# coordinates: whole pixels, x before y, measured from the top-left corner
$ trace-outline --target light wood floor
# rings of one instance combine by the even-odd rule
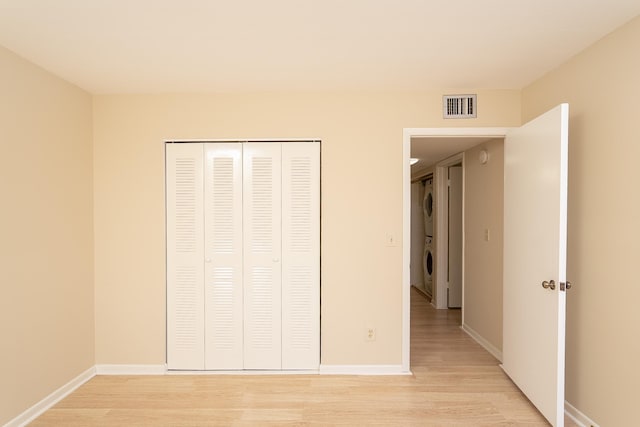
[[[544,419],[500,369],[496,360],[460,330],[460,310],[434,310],[422,295],[412,289],[411,336],[411,366],[414,376],[368,376],[273,375],[257,376],[207,375],[197,376],[96,376],[33,422],[31,426],[174,426],[253,425],[376,425],[401,426],[548,426]]]

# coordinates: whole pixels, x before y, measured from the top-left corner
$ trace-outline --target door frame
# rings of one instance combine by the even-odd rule
[[[402,371],[410,374],[410,256],[411,246],[410,242],[411,236],[411,172],[410,165],[411,137],[473,137],[504,138],[510,128],[506,127],[471,127],[467,128],[403,128],[402,160],[403,164],[402,198],[402,294]]]
[[[165,195],[164,199],[165,233],[165,259],[168,255],[167,234],[167,215],[168,197],[166,193],[168,168],[167,155],[167,146],[175,144],[242,143],[292,143],[309,142],[318,144],[318,216],[318,254],[320,255],[322,250],[322,234],[321,223],[322,201],[322,138],[209,138],[198,139],[188,138],[165,138],[162,143],[163,155],[163,184]],[[274,370],[266,369],[253,370],[249,369],[224,369],[216,372],[229,372],[237,374],[256,372],[263,373],[276,372],[280,374],[287,373],[320,373],[322,362],[322,326],[321,322],[322,308],[320,295],[322,291],[322,261],[320,256],[318,260],[317,314],[318,352],[318,367],[310,369],[299,369],[295,368]],[[165,364],[161,374],[171,370],[167,367],[169,346],[168,327],[165,323]],[[165,317],[168,318],[168,273],[165,265]],[[175,370],[200,374],[215,371],[204,369],[183,369],[178,368]]]
[[[457,164],[462,164],[463,177],[462,190],[462,234],[464,237],[464,203],[465,197],[464,174],[464,153],[458,153],[436,164],[434,183],[436,206],[434,222],[435,262],[434,292],[432,301],[432,305],[437,309],[448,309],[448,301],[447,294],[448,284],[447,277],[449,252],[448,243],[448,239],[443,238],[448,234],[449,218],[448,191],[448,171],[449,167]],[[464,325],[464,268],[462,268],[462,288],[463,292],[462,307],[462,322]],[[462,248],[462,255],[461,262],[464,267],[464,239],[463,237]]]

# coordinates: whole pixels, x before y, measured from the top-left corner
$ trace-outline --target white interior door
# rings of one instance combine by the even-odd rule
[[[199,370],[204,369],[204,303],[203,299],[204,271],[203,196],[203,144],[166,144],[166,174],[167,268],[167,360],[169,369],[180,369]]]
[[[204,148],[205,163],[204,184],[204,196],[205,262],[204,266],[205,332],[205,370],[225,369],[243,369],[243,291],[242,208],[242,143],[205,143]]]
[[[320,244],[320,146],[318,142],[292,142],[282,144],[282,343],[282,369],[317,369],[319,365],[320,347],[319,326],[320,318],[319,308],[320,296]]]
[[[281,369],[281,276],[281,143],[245,143],[243,149],[243,168],[244,268],[244,369]]]
[[[462,191],[462,166],[452,166],[448,168],[449,180],[448,211],[448,298],[448,308],[460,308],[462,304],[462,211],[463,198]]]
[[[504,199],[504,266],[503,369],[554,427],[564,425],[565,300],[566,258],[568,121],[568,104],[562,104],[521,127],[509,132],[505,140]],[[543,288],[542,283],[555,281],[555,289]]]

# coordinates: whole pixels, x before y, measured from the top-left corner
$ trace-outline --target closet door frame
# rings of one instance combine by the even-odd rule
[[[207,164],[205,144],[215,145],[220,144],[240,144],[244,148],[245,143],[277,143],[288,146],[293,147],[302,143],[313,143],[317,150],[312,156],[312,186],[316,186],[311,197],[312,214],[316,217],[311,219],[311,233],[316,241],[312,256],[316,256],[316,260],[308,263],[312,272],[312,280],[314,288],[311,292],[312,319],[306,330],[311,333],[310,346],[311,351],[304,361],[297,362],[295,351],[291,351],[292,335],[299,334],[300,329],[286,331],[284,325],[280,323],[280,360],[278,366],[273,362],[271,366],[252,368],[255,369],[307,370],[317,370],[320,366],[321,333],[320,328],[320,295],[321,291],[320,264],[320,212],[321,206],[320,193],[321,169],[320,154],[321,140],[313,139],[301,139],[219,140],[214,139],[198,140],[165,140],[165,178],[166,190],[165,211],[167,216],[167,362],[169,370],[210,370],[220,369],[227,370],[252,369],[249,365],[240,367],[237,363],[222,367],[210,367],[204,360],[208,360],[204,350],[206,346],[205,338],[206,332],[202,332],[203,337],[201,349],[197,359],[204,359],[202,363],[186,365],[174,362],[172,355],[169,320],[171,306],[175,307],[175,302],[171,302],[169,278],[171,263],[169,249],[169,206],[170,198],[168,193],[169,187],[169,171],[170,167],[167,147],[174,144],[185,144],[203,146],[201,175],[205,181],[208,172],[206,170]],[[290,251],[292,244],[284,242],[286,232],[283,228],[280,234],[280,256],[272,255],[271,263],[275,258],[280,265],[281,291],[284,286],[285,275],[291,277],[291,271],[285,272],[287,265],[301,264],[299,261],[287,263],[282,259],[286,256],[282,251]],[[206,224],[203,212],[202,227],[203,231],[202,244],[202,274],[204,283],[207,268],[206,239],[204,231]],[[290,191],[284,189],[283,175],[285,171],[284,150],[280,160],[280,180],[281,197],[290,197]],[[203,284],[202,310],[199,316],[203,318],[203,330],[206,324],[205,303],[205,284]],[[280,217],[282,222],[286,215],[284,211],[292,203],[287,203],[284,199],[280,199]],[[280,294],[280,304],[285,304],[291,297]],[[292,313],[284,313],[285,309],[283,305],[279,307],[283,318],[289,317]],[[243,267],[243,282],[247,267]],[[299,349],[300,342],[294,342],[294,348],[297,344]],[[289,292],[292,286],[288,286],[285,292]],[[200,203],[204,209],[205,200]],[[201,186],[204,192],[204,182]],[[242,297],[246,298],[244,290]],[[244,154],[241,162],[244,163]]]

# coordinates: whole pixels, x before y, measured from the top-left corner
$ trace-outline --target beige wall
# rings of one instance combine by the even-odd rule
[[[464,325],[476,332],[497,349],[502,352],[502,329],[503,219],[504,142],[501,138],[484,143],[465,152],[465,184],[464,249],[465,253],[464,264]],[[482,149],[488,150],[490,158],[484,165],[479,162],[478,157]],[[489,241],[485,240],[485,229],[489,229]]]
[[[580,409],[602,426],[626,426],[637,419],[638,390],[640,386],[640,325],[638,263],[640,252],[640,169],[637,162],[640,157],[640,91],[640,18],[636,18],[523,91],[523,119],[528,120],[561,102],[570,103],[568,241],[568,277],[575,286],[567,295],[567,400]]]
[[[38,68],[0,47],[0,142],[2,149],[0,160],[2,207],[0,211],[0,269],[2,276],[0,303],[0,336],[2,340],[0,355],[0,426],[4,424],[76,376],[94,365],[94,325],[93,280],[91,102],[90,95]]]
[[[402,244],[390,248],[385,245],[386,233],[402,236],[402,129],[406,127],[475,126],[514,126],[520,123],[520,91],[482,91],[478,92],[480,109],[478,120],[444,121],[441,111],[442,91],[410,94],[321,94],[261,94],[157,96],[95,96],[94,101],[95,277],[96,295],[96,360],[98,364],[121,363],[161,364],[165,362],[165,265],[163,140],[198,138],[321,138],[322,148],[322,364],[401,364],[401,298]],[[377,328],[377,341],[365,342],[365,328],[368,324]]]

